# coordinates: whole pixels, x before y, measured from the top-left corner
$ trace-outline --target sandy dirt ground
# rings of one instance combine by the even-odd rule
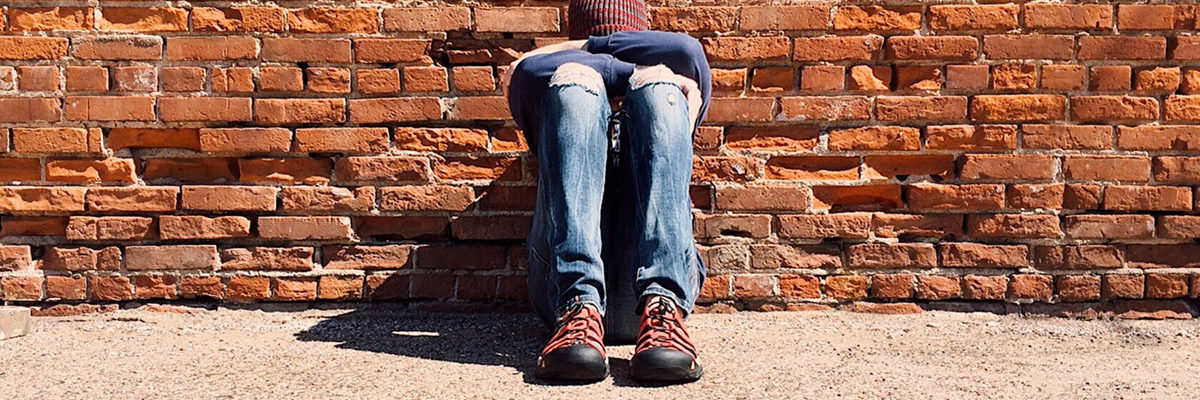
[[[602,382],[580,386],[548,385],[532,378],[533,360],[548,332],[531,314],[479,314],[416,312],[390,307],[371,308],[272,312],[224,309],[183,314],[129,310],[75,317],[35,318],[32,335],[0,342],[0,397],[7,399],[284,399],[296,398],[509,399],[600,399],[949,398],[1194,398],[1200,387],[1200,321],[1075,320],[930,311],[919,315],[873,315],[840,311],[715,314],[698,314],[689,319],[707,375],[695,384],[645,388],[626,378],[632,346],[609,347],[614,376]]]

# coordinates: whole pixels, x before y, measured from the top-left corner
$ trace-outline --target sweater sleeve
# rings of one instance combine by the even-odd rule
[[[711,71],[702,46],[696,39],[686,34],[680,33],[656,31],[621,31],[608,36],[593,36],[588,39],[587,51],[599,54],[609,54],[619,60],[638,65],[665,65],[677,74],[690,78],[698,84],[703,100],[697,124],[705,118],[711,97]]]
[[[556,69],[563,64],[573,62],[593,68],[602,75],[609,97],[619,96],[624,94],[628,86],[628,81],[634,70],[634,64],[619,60],[608,54],[594,54],[590,52],[578,50],[565,50],[552,53],[532,56],[519,62],[512,73],[507,100],[513,117],[519,127],[529,133],[535,133],[539,130],[541,103],[548,89],[549,82]]]

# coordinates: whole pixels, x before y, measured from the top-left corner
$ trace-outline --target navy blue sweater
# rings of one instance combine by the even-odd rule
[[[702,47],[696,39],[681,33],[654,31],[621,31],[608,36],[593,36],[588,39],[587,50],[568,50],[532,56],[521,61],[513,72],[510,83],[508,103],[512,114],[519,127],[529,133],[536,133],[539,129],[542,100],[548,88],[550,79],[556,69],[564,63],[573,62],[591,67],[602,74],[609,97],[624,96],[629,86],[629,78],[637,65],[651,66],[661,64],[665,65],[677,74],[690,78],[698,84],[703,101],[696,123],[697,127],[705,116],[711,96],[711,80],[710,69]]]

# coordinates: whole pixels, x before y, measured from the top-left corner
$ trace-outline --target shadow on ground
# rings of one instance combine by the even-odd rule
[[[296,334],[298,340],[339,343],[335,347],[418,358],[471,364],[505,366],[521,372],[525,382],[550,386],[557,383],[538,380],[534,376],[535,360],[550,332],[536,315],[529,313],[472,313],[419,311],[382,306],[366,306],[321,321],[315,325]],[[627,378],[628,360],[610,357],[610,365],[615,384],[619,386],[640,386]]]

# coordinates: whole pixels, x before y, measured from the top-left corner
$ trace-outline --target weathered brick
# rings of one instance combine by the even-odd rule
[[[163,246],[126,246],[125,251],[125,265],[128,270],[195,270],[212,271],[216,269],[218,264],[217,250],[215,245],[167,245]]]

